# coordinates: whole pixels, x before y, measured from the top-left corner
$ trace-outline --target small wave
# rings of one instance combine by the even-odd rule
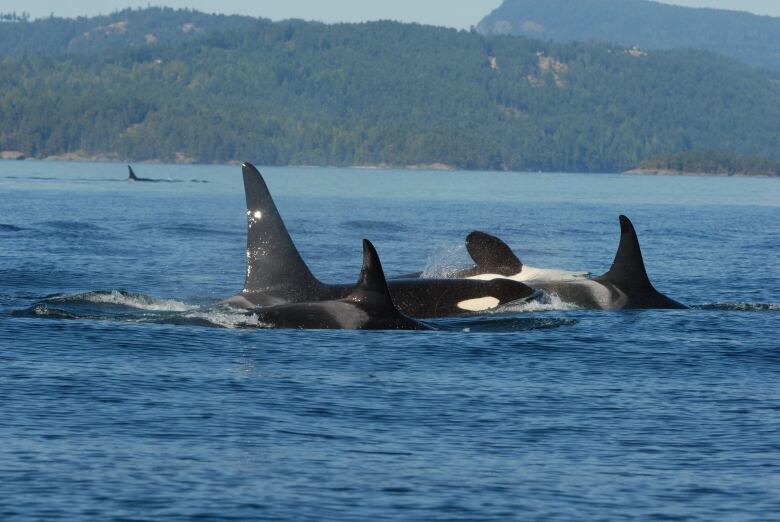
[[[63,319],[77,319],[82,318],[78,315],[62,310],[50,307],[44,304],[36,304],[29,308],[12,312],[12,315],[17,316],[30,316],[45,317]]]
[[[233,329],[250,328],[261,328],[271,326],[260,322],[256,314],[221,306],[217,308],[201,308],[169,299],[157,299],[141,294],[136,294],[120,291],[92,292],[70,295],[57,295],[49,297],[25,309],[12,312],[14,316],[31,317],[42,317],[56,319],[113,321],[117,322],[201,326]],[[107,309],[93,306],[96,304],[120,308]]]
[[[160,299],[142,294],[128,292],[120,290],[98,291],[67,295],[59,295],[46,298],[44,303],[76,305],[86,303],[114,305],[148,311],[175,312],[181,312],[193,310],[198,307],[170,299]]]
[[[191,234],[196,235],[208,235],[219,236],[245,234],[245,230],[240,232],[223,230],[202,225],[186,223],[188,224],[171,225],[159,228],[160,227],[154,227],[157,230],[161,230],[166,232]],[[144,227],[147,228],[153,228],[151,227]]]
[[[715,303],[711,304],[707,304],[691,307],[693,308],[703,310],[726,311],[755,312],[780,311],[780,304],[774,303],[764,304],[766,303]]]
[[[5,176],[5,179],[22,180],[48,181],[59,180],[60,178],[53,177],[37,176]]]
[[[4,224],[0,223],[0,232],[18,232],[23,230],[23,228],[14,225],[8,224]]]
[[[94,232],[103,230],[101,227],[92,223],[77,221],[70,221],[56,220],[54,221],[47,221],[40,224],[44,226],[68,232]]]
[[[481,317],[467,320],[460,319],[455,321],[441,321],[436,324],[443,326],[445,330],[454,330],[468,332],[481,332],[479,333],[492,332],[498,333],[505,332],[512,332],[551,329],[578,324],[578,320],[571,318],[555,318],[551,317],[531,318],[507,317]]]
[[[367,231],[402,232],[408,230],[407,227],[402,224],[384,221],[366,220],[353,220],[344,222],[344,226],[348,228]]]

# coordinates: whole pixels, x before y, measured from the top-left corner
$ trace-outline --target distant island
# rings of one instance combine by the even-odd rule
[[[762,157],[749,157],[713,151],[689,151],[683,153],[646,160],[641,163],[638,168],[628,171],[628,173],[670,175],[708,175],[731,176],[761,176],[776,177],[780,176],[780,161]]]
[[[691,48],[713,51],[755,67],[774,71],[780,75],[780,18],[719,9],[685,7],[647,0],[504,0],[502,4],[479,23],[477,29],[480,33],[489,35],[506,34],[563,42],[586,41],[610,42],[644,50]]]
[[[394,22],[334,24],[218,16],[187,10],[150,8],[127,10],[96,18],[30,20],[0,15],[0,148],[10,158],[224,163],[247,160],[266,165],[379,166],[433,166],[471,170],[594,172],[624,172],[646,160],[696,150],[716,150],[739,156],[763,156],[780,162],[780,82],[768,73],[711,52],[690,50],[655,51],[605,43],[562,43]]]

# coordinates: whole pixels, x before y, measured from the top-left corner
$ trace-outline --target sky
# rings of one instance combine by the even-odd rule
[[[172,7],[187,7],[206,12],[216,12],[257,16],[279,20],[289,18],[298,18],[328,22],[356,22],[368,20],[387,19],[467,29],[501,4],[501,0],[219,0],[119,0],[0,0],[0,12],[26,12],[35,18],[51,15],[69,17],[85,15],[107,14],[126,7],[144,7],[148,5],[164,5]],[[737,10],[746,10],[763,15],[780,16],[780,0],[665,0],[665,3],[695,7],[708,7]]]

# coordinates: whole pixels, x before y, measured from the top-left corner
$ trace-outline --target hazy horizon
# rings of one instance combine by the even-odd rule
[[[171,0],[142,4],[132,0],[75,0],[71,2],[57,2],[37,0],[6,0],[0,11],[5,12],[29,13],[34,19],[53,15],[63,17],[92,16],[111,13],[129,7],[135,8],[156,5],[178,8],[190,8],[209,13],[237,14],[268,18],[275,20],[294,18],[327,22],[357,22],[382,19],[387,19],[467,29],[500,5],[503,0],[470,0],[466,2],[450,2],[446,0],[396,0],[391,4],[383,0],[332,0],[325,2],[318,0],[264,0],[257,2],[246,0],[224,0],[218,4],[205,0]],[[705,7],[746,11],[761,15],[780,16],[780,3],[775,0],[667,0],[662,3],[694,7]]]

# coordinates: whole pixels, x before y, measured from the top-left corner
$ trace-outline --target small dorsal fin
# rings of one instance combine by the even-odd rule
[[[373,244],[369,240],[363,239],[363,260],[360,278],[353,292],[349,295],[347,299],[354,300],[360,300],[368,294],[379,297],[386,305],[395,308],[388,287],[381,263],[380,259]]]
[[[128,180],[132,180],[134,181],[138,180],[138,179],[130,165],[128,165],[128,169],[129,173]]]
[[[619,218],[621,229],[620,243],[610,270],[598,279],[605,279],[623,288],[653,288],[645,269],[639,242],[635,229],[628,217],[621,214]]]
[[[260,172],[250,163],[243,163],[242,169],[247,208],[247,266],[244,292],[255,292],[280,291],[291,296],[306,296],[312,289],[321,285],[305,263],[290,236]]]
[[[466,247],[469,254],[477,266],[476,275],[492,273],[504,276],[512,276],[521,272],[523,267],[522,263],[517,257],[509,246],[500,239],[496,237],[486,233],[478,231],[473,231],[466,237]]]

